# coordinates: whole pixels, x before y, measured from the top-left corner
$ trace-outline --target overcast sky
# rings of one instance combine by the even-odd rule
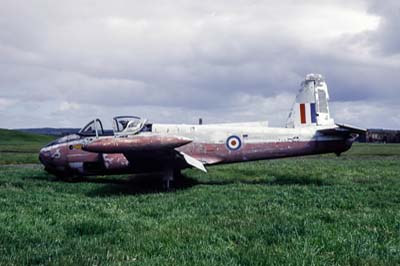
[[[81,0],[58,1],[48,0],[0,0],[0,128],[43,127],[79,127],[94,117],[102,118],[107,126],[111,126],[111,118],[116,115],[136,115],[148,118],[154,122],[196,123],[200,116],[207,122],[268,120],[271,125],[283,126],[301,82],[307,73],[321,73],[326,77],[331,97],[331,111],[336,121],[364,127],[400,128],[400,0],[355,0],[299,1],[291,0],[269,1],[247,0],[240,1],[222,0],[185,1]]]

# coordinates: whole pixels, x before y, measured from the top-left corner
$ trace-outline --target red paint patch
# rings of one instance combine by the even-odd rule
[[[305,104],[300,104],[300,112],[301,120],[301,124],[306,124],[306,117]]]

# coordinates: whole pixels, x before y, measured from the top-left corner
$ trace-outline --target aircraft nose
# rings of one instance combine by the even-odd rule
[[[41,149],[39,153],[39,160],[42,164],[46,166],[48,163],[48,161],[50,157],[50,152],[44,149]]]

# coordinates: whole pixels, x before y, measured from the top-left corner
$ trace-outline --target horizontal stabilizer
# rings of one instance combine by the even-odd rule
[[[366,133],[367,130],[365,129],[353,126],[344,124],[335,124],[339,127],[344,130],[347,130],[351,132],[351,133],[355,133],[359,134]]]
[[[82,149],[86,151],[100,153],[118,153],[141,152],[150,152],[157,151],[170,150],[187,144],[193,141],[189,138],[163,135],[137,135],[137,136],[122,138],[104,138],[96,139],[91,142],[87,143],[82,146]]]
[[[201,161],[198,160],[182,152],[180,152],[180,153],[188,164],[202,171],[207,173],[207,170]]]
[[[336,124],[337,127],[319,130],[317,131],[325,135],[343,135],[358,134],[362,134],[366,132],[366,129],[364,129],[357,127],[352,126],[344,124]]]

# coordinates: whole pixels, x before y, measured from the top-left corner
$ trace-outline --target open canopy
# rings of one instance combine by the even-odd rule
[[[80,130],[78,134],[82,136],[97,136],[112,135],[119,136],[130,135],[134,135],[142,131],[146,131],[146,130],[149,125],[146,124],[147,120],[136,116],[118,116],[113,118],[113,131],[104,130],[103,125],[100,119],[95,119],[91,121],[85,126]]]

